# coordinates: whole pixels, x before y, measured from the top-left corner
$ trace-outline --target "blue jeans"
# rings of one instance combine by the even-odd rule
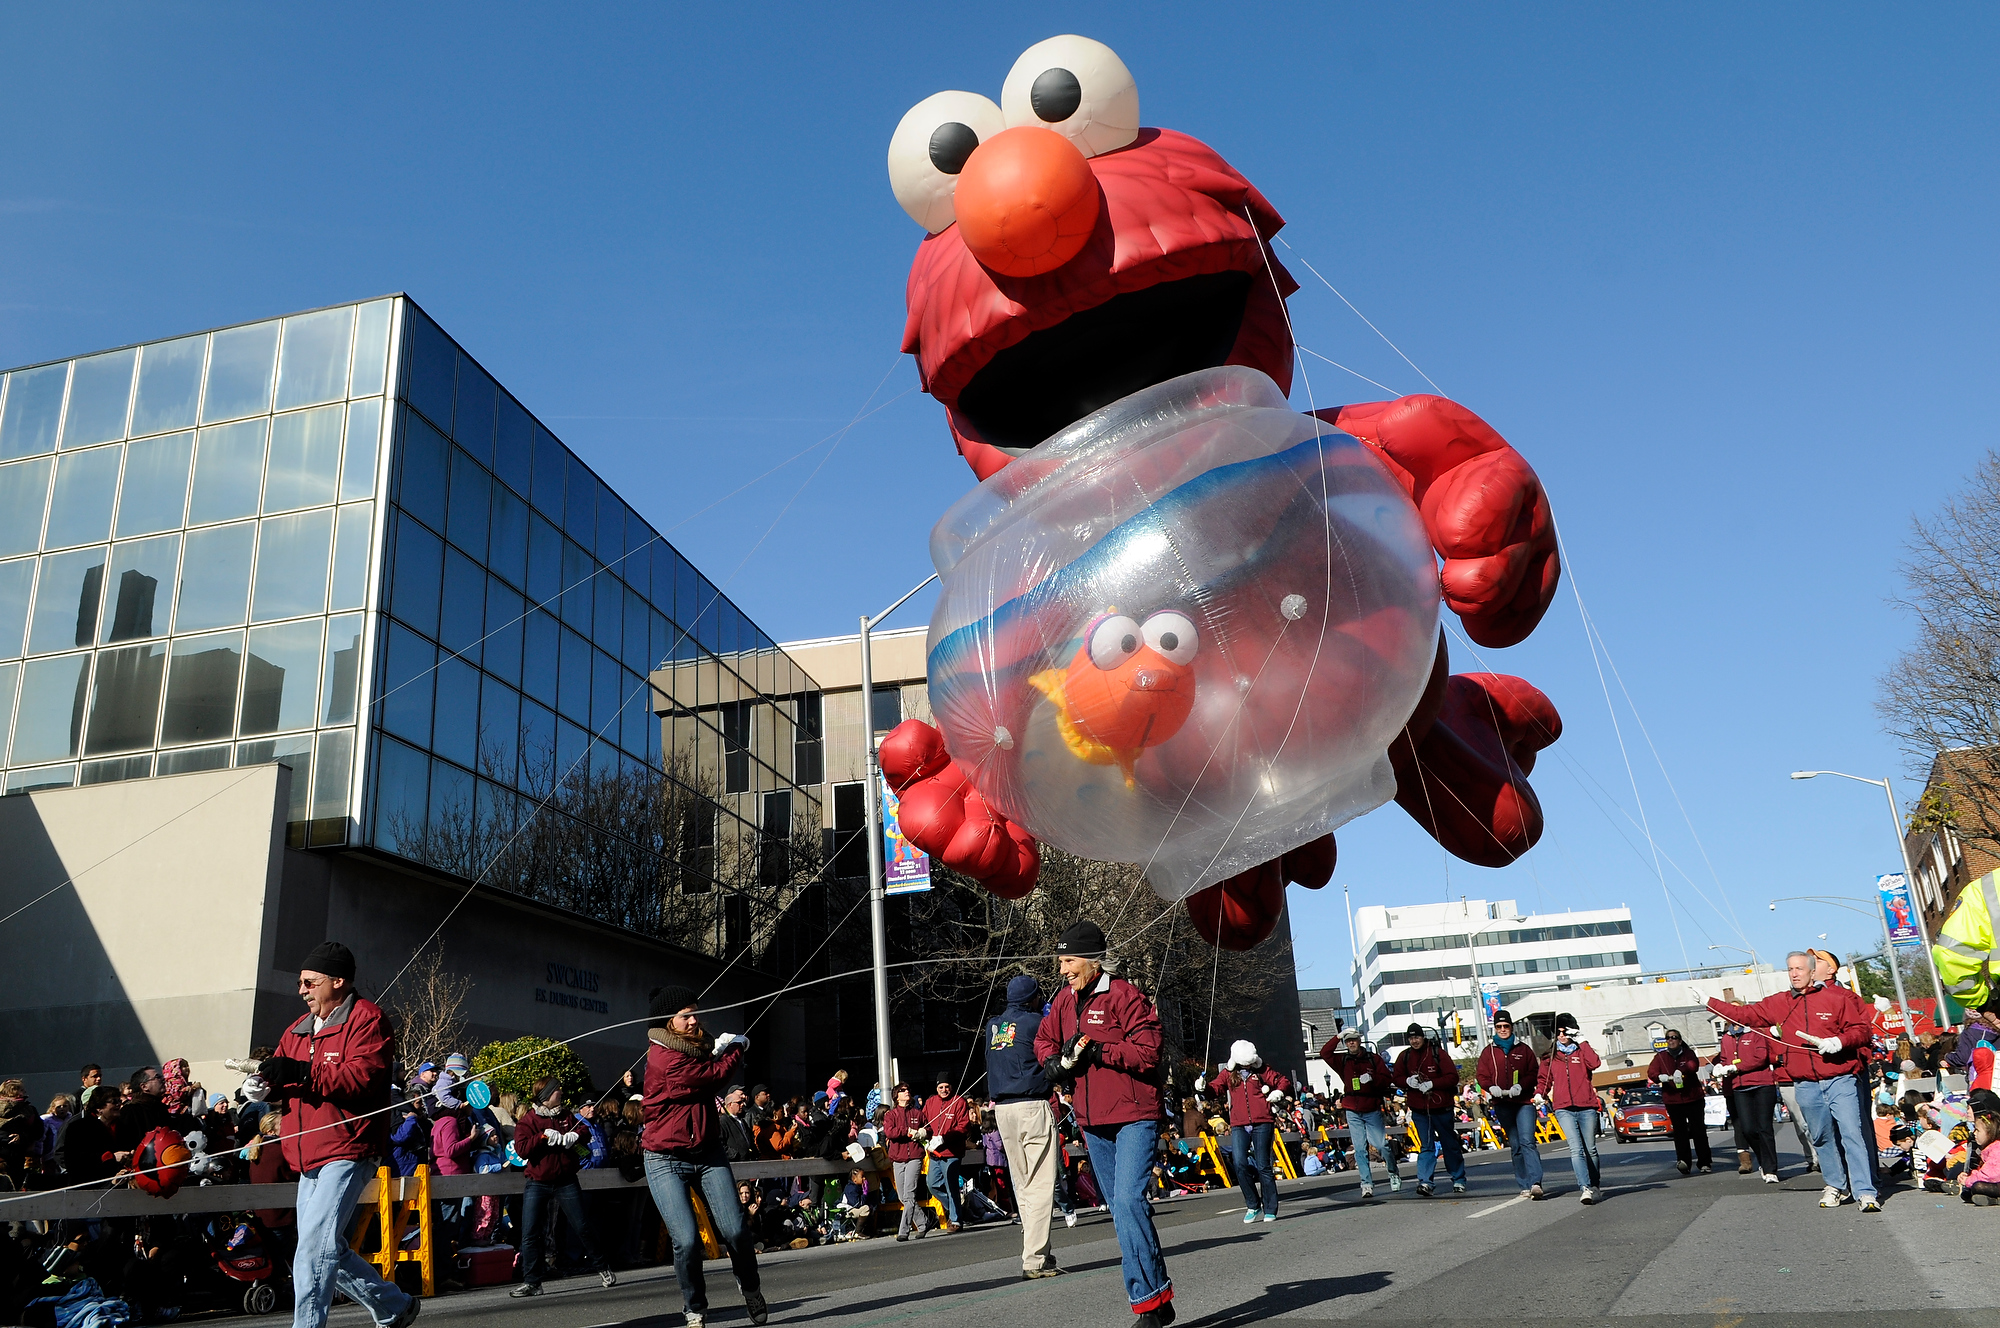
[[[1574,1175],[1579,1188],[1597,1188],[1601,1182],[1597,1142],[1598,1112],[1593,1108],[1576,1110],[1555,1108],[1555,1113],[1568,1142]]]
[[[708,1307],[703,1269],[704,1253],[697,1218],[689,1195],[698,1188],[720,1241],[728,1251],[739,1288],[746,1296],[761,1289],[753,1236],[746,1228],[731,1168],[719,1147],[712,1150],[712,1160],[693,1161],[649,1150],[642,1154],[648,1186],[672,1241],[675,1270],[686,1312],[705,1313]]]
[[[1231,1135],[1232,1159],[1237,1172],[1238,1185],[1244,1195],[1246,1210],[1258,1210],[1274,1216],[1277,1211],[1277,1194],[1273,1164],[1273,1124],[1269,1122],[1257,1125],[1233,1127]]]
[[[1084,1130],[1085,1143],[1097,1182],[1113,1218],[1126,1288],[1135,1313],[1148,1312],[1171,1300],[1172,1291],[1146,1191],[1157,1149],[1158,1122],[1142,1120],[1123,1124],[1088,1127]]]
[[[931,1156],[926,1179],[931,1193],[940,1200],[944,1208],[947,1221],[954,1226],[961,1224],[957,1204],[957,1188],[962,1165],[958,1157],[944,1158]]]
[[[1535,1138],[1538,1117],[1533,1104],[1525,1102],[1510,1103],[1494,1107],[1494,1115],[1506,1129],[1510,1140],[1513,1170],[1520,1189],[1527,1190],[1543,1181],[1544,1171]]]
[[[1436,1165],[1436,1146],[1441,1144],[1448,1174],[1454,1184],[1465,1184],[1466,1175],[1461,1142],[1458,1135],[1453,1111],[1446,1109],[1437,1111],[1413,1110],[1412,1118],[1418,1132],[1421,1145],[1417,1163],[1419,1185],[1429,1185]]]
[[[1388,1145],[1383,1116],[1380,1110],[1366,1113],[1350,1110],[1346,1114],[1350,1138],[1361,1185],[1372,1187],[1373,1182],[1371,1162],[1368,1156],[1368,1147],[1371,1143],[1376,1147],[1391,1175],[1395,1174],[1395,1160]]]
[[[378,1170],[375,1161],[344,1160],[329,1162],[298,1181],[296,1216],[297,1247],[293,1265],[295,1300],[294,1328],[323,1328],[335,1289],[363,1308],[377,1325],[384,1324],[408,1311],[413,1299],[393,1284],[382,1280],[376,1269],[351,1249],[346,1236],[362,1191]]]
[[[560,1185],[527,1180],[523,1198],[520,1264],[524,1283],[539,1285],[542,1279],[541,1258],[548,1213],[543,1210],[552,1204],[561,1212],[574,1242],[580,1242],[591,1267],[602,1272],[609,1265],[588,1237],[580,1185],[573,1179]]]
[[[1877,1197],[1870,1153],[1874,1145],[1872,1132],[1865,1132],[1857,1081],[1853,1075],[1843,1074],[1827,1080],[1798,1082],[1795,1086],[1802,1114],[1806,1117],[1825,1184],[1861,1199]]]

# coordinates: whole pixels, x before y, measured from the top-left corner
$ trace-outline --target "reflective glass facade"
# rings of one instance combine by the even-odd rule
[[[406,297],[396,296],[12,371],[0,378],[0,750],[8,792],[277,760],[294,768],[290,838],[296,847],[366,846],[701,948],[731,949],[773,929],[821,826],[817,687],[786,654]]]

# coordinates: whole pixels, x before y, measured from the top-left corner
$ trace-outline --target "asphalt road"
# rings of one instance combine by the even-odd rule
[[[2000,1209],[1973,1208],[1941,1195],[1891,1187],[1880,1215],[1816,1208],[1820,1179],[1788,1154],[1778,1188],[1736,1174],[1725,1133],[1716,1132],[1718,1171],[1680,1177],[1667,1144],[1603,1147],[1606,1198],[1594,1207],[1578,1204],[1563,1144],[1543,1148],[1552,1199],[1522,1201],[1503,1154],[1474,1155],[1468,1195],[1421,1199],[1410,1182],[1363,1202],[1353,1172],[1282,1184],[1279,1222],[1245,1226],[1236,1192],[1160,1203],[1156,1209],[1182,1326],[1219,1328],[1278,1318],[1306,1324],[1359,1320],[1374,1328],[1452,1320],[1479,1328],[1568,1328],[1610,1316],[1639,1328],[1789,1328],[1794,1325],[1918,1328],[2000,1324]],[[843,1328],[911,1324],[1122,1328],[1130,1323],[1110,1220],[1097,1213],[1053,1234],[1066,1277],[1019,1281],[1019,1228],[999,1225],[902,1245],[886,1240],[765,1255],[760,1262],[773,1324],[811,1323]],[[510,1301],[503,1287],[432,1300],[420,1320],[430,1328],[476,1320],[520,1328],[680,1328],[680,1298],[669,1268],[632,1272],[608,1292],[588,1276],[550,1283],[541,1299]],[[709,1264],[710,1325],[748,1323],[725,1262]],[[349,1305],[332,1317],[339,1328],[361,1328],[366,1318]]]

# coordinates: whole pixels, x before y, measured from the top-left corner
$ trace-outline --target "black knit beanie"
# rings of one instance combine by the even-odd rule
[[[350,950],[339,942],[325,941],[312,949],[299,966],[302,971],[318,972],[328,977],[353,981],[356,971],[355,960]]]
[[[652,990],[649,994],[649,1017],[663,1021],[689,1008],[698,1006],[700,997],[692,988],[676,985],[666,985]]]
[[[1079,920],[1069,925],[1062,933],[1057,944],[1057,955],[1096,959],[1103,958],[1107,947],[1103,931],[1094,923],[1087,920]]]

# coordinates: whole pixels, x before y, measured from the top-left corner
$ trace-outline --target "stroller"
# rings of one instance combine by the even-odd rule
[[[290,1301],[289,1267],[273,1258],[267,1243],[271,1238],[252,1220],[228,1227],[216,1222],[205,1232],[183,1266],[185,1291],[182,1305],[186,1308],[236,1309],[252,1317],[272,1314]]]

